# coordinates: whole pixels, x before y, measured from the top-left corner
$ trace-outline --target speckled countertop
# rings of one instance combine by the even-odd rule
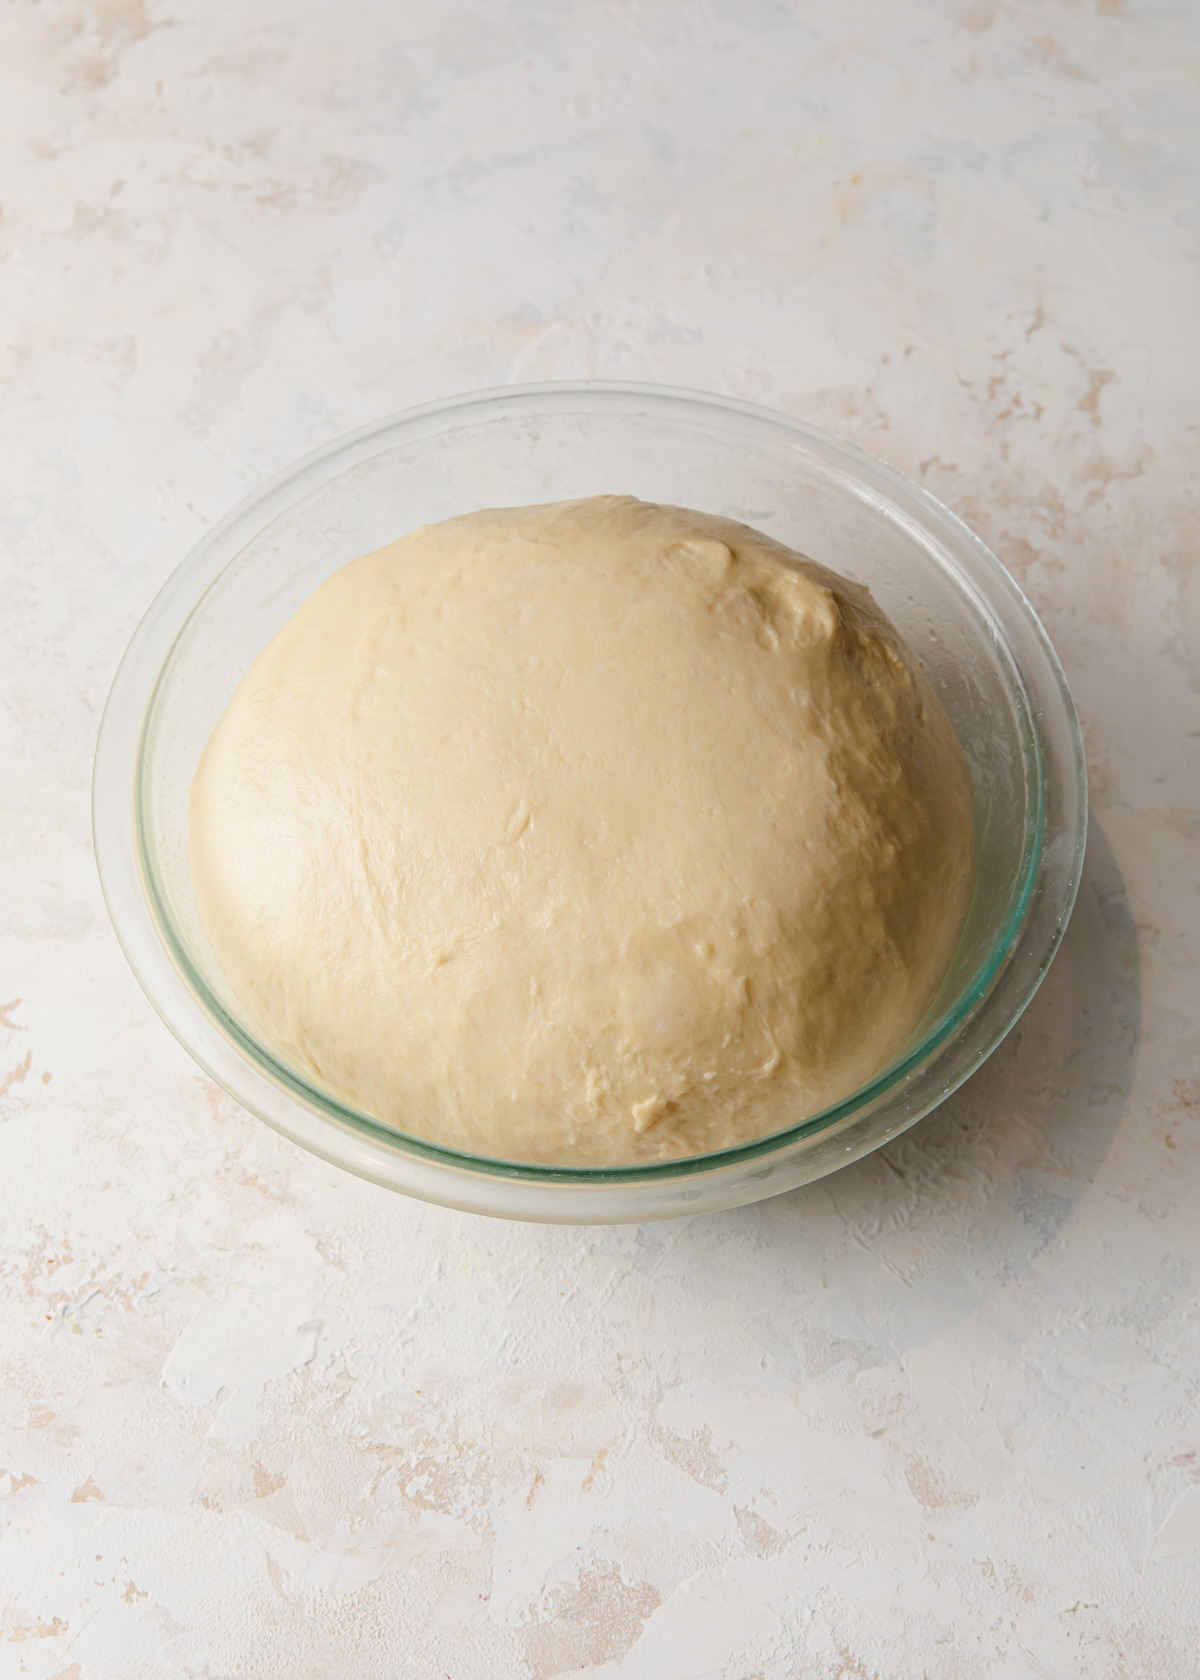
[[[631,1680],[1193,1680],[1200,1671],[1200,726],[1196,391],[1200,380],[1200,10],[1189,0],[367,0],[9,0],[0,11],[0,229],[3,881],[0,891],[0,1676],[47,1680],[541,1680],[578,1673]],[[750,1209],[660,1226],[581,1230],[511,1226],[416,1205],[340,1174],[273,1136],[200,1075],[142,998],[108,927],[90,854],[88,778],[98,716],[118,657],[154,590],[208,525],[273,470],[346,429],[419,401],[511,380],[585,375],[656,380],[737,394],[826,425],[918,478],[969,519],[1023,583],[1060,649],[1086,728],[1095,809],[1084,886],[1065,948],[1021,1026],[977,1079],[904,1140],[819,1185]]]

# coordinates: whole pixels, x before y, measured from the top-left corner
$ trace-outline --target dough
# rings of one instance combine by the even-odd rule
[[[553,505],[481,511],[424,528],[338,570],[294,615],[245,676],[204,750],[190,796],[190,853],[197,905],[218,959],[249,1013],[290,1064],[348,1103],[401,1130],[489,1156],[565,1165],[645,1162],[725,1148],[796,1123],[861,1087],[905,1045],[930,1005],[961,931],[975,877],[971,781],[957,738],[918,663],[867,593],[740,523],[608,495]]]

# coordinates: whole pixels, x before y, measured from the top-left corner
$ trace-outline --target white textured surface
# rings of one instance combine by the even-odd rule
[[[693,0],[347,0],[305,8],[268,0],[8,0],[0,12],[3,566],[3,895],[0,899],[0,1374],[0,1675],[44,1680],[429,1680],[591,1674],[640,1680],[1195,1679],[1200,1643],[1200,836],[1196,456],[1200,14],[1190,0]],[[119,653],[154,589],[204,527],[269,472],[344,429],[410,403],[493,382],[586,374],[671,381],[766,401],[863,442],[959,508],[1023,581],[1061,650],[1087,729],[1095,811],[1085,888],[1063,953],[1018,1032],[959,1097],[886,1153],[773,1204],[671,1226],[588,1231],[510,1227],[406,1203],[301,1156],[200,1078],[141,997],[109,932],[90,858],[87,785],[97,716]]]

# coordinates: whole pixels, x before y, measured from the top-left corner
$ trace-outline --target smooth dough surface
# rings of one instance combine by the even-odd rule
[[[191,864],[199,913],[230,983],[262,1030],[307,1076],[388,1124],[472,1151],[525,1161],[590,1164],[646,1161],[726,1147],[795,1123],[866,1083],[906,1042],[932,1000],[962,928],[975,876],[971,780],[955,734],[920,667],[868,593],[744,526],[711,516],[616,496],[470,514],[419,530],[338,570],[291,618],[242,681],[202,755],[189,803]]]

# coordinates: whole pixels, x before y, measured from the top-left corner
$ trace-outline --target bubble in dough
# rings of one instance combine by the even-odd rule
[[[346,1102],[396,1128],[484,1155],[563,1165],[645,1162],[726,1148],[796,1123],[861,1087],[905,1045],[933,999],[963,925],[975,876],[971,780],[956,736],[922,669],[868,593],[740,523],[621,495],[477,512],[423,528],[336,571],[291,618],[244,677],[203,753],[189,799],[190,854],[196,901],[217,958],[249,1014],[287,1062]]]

